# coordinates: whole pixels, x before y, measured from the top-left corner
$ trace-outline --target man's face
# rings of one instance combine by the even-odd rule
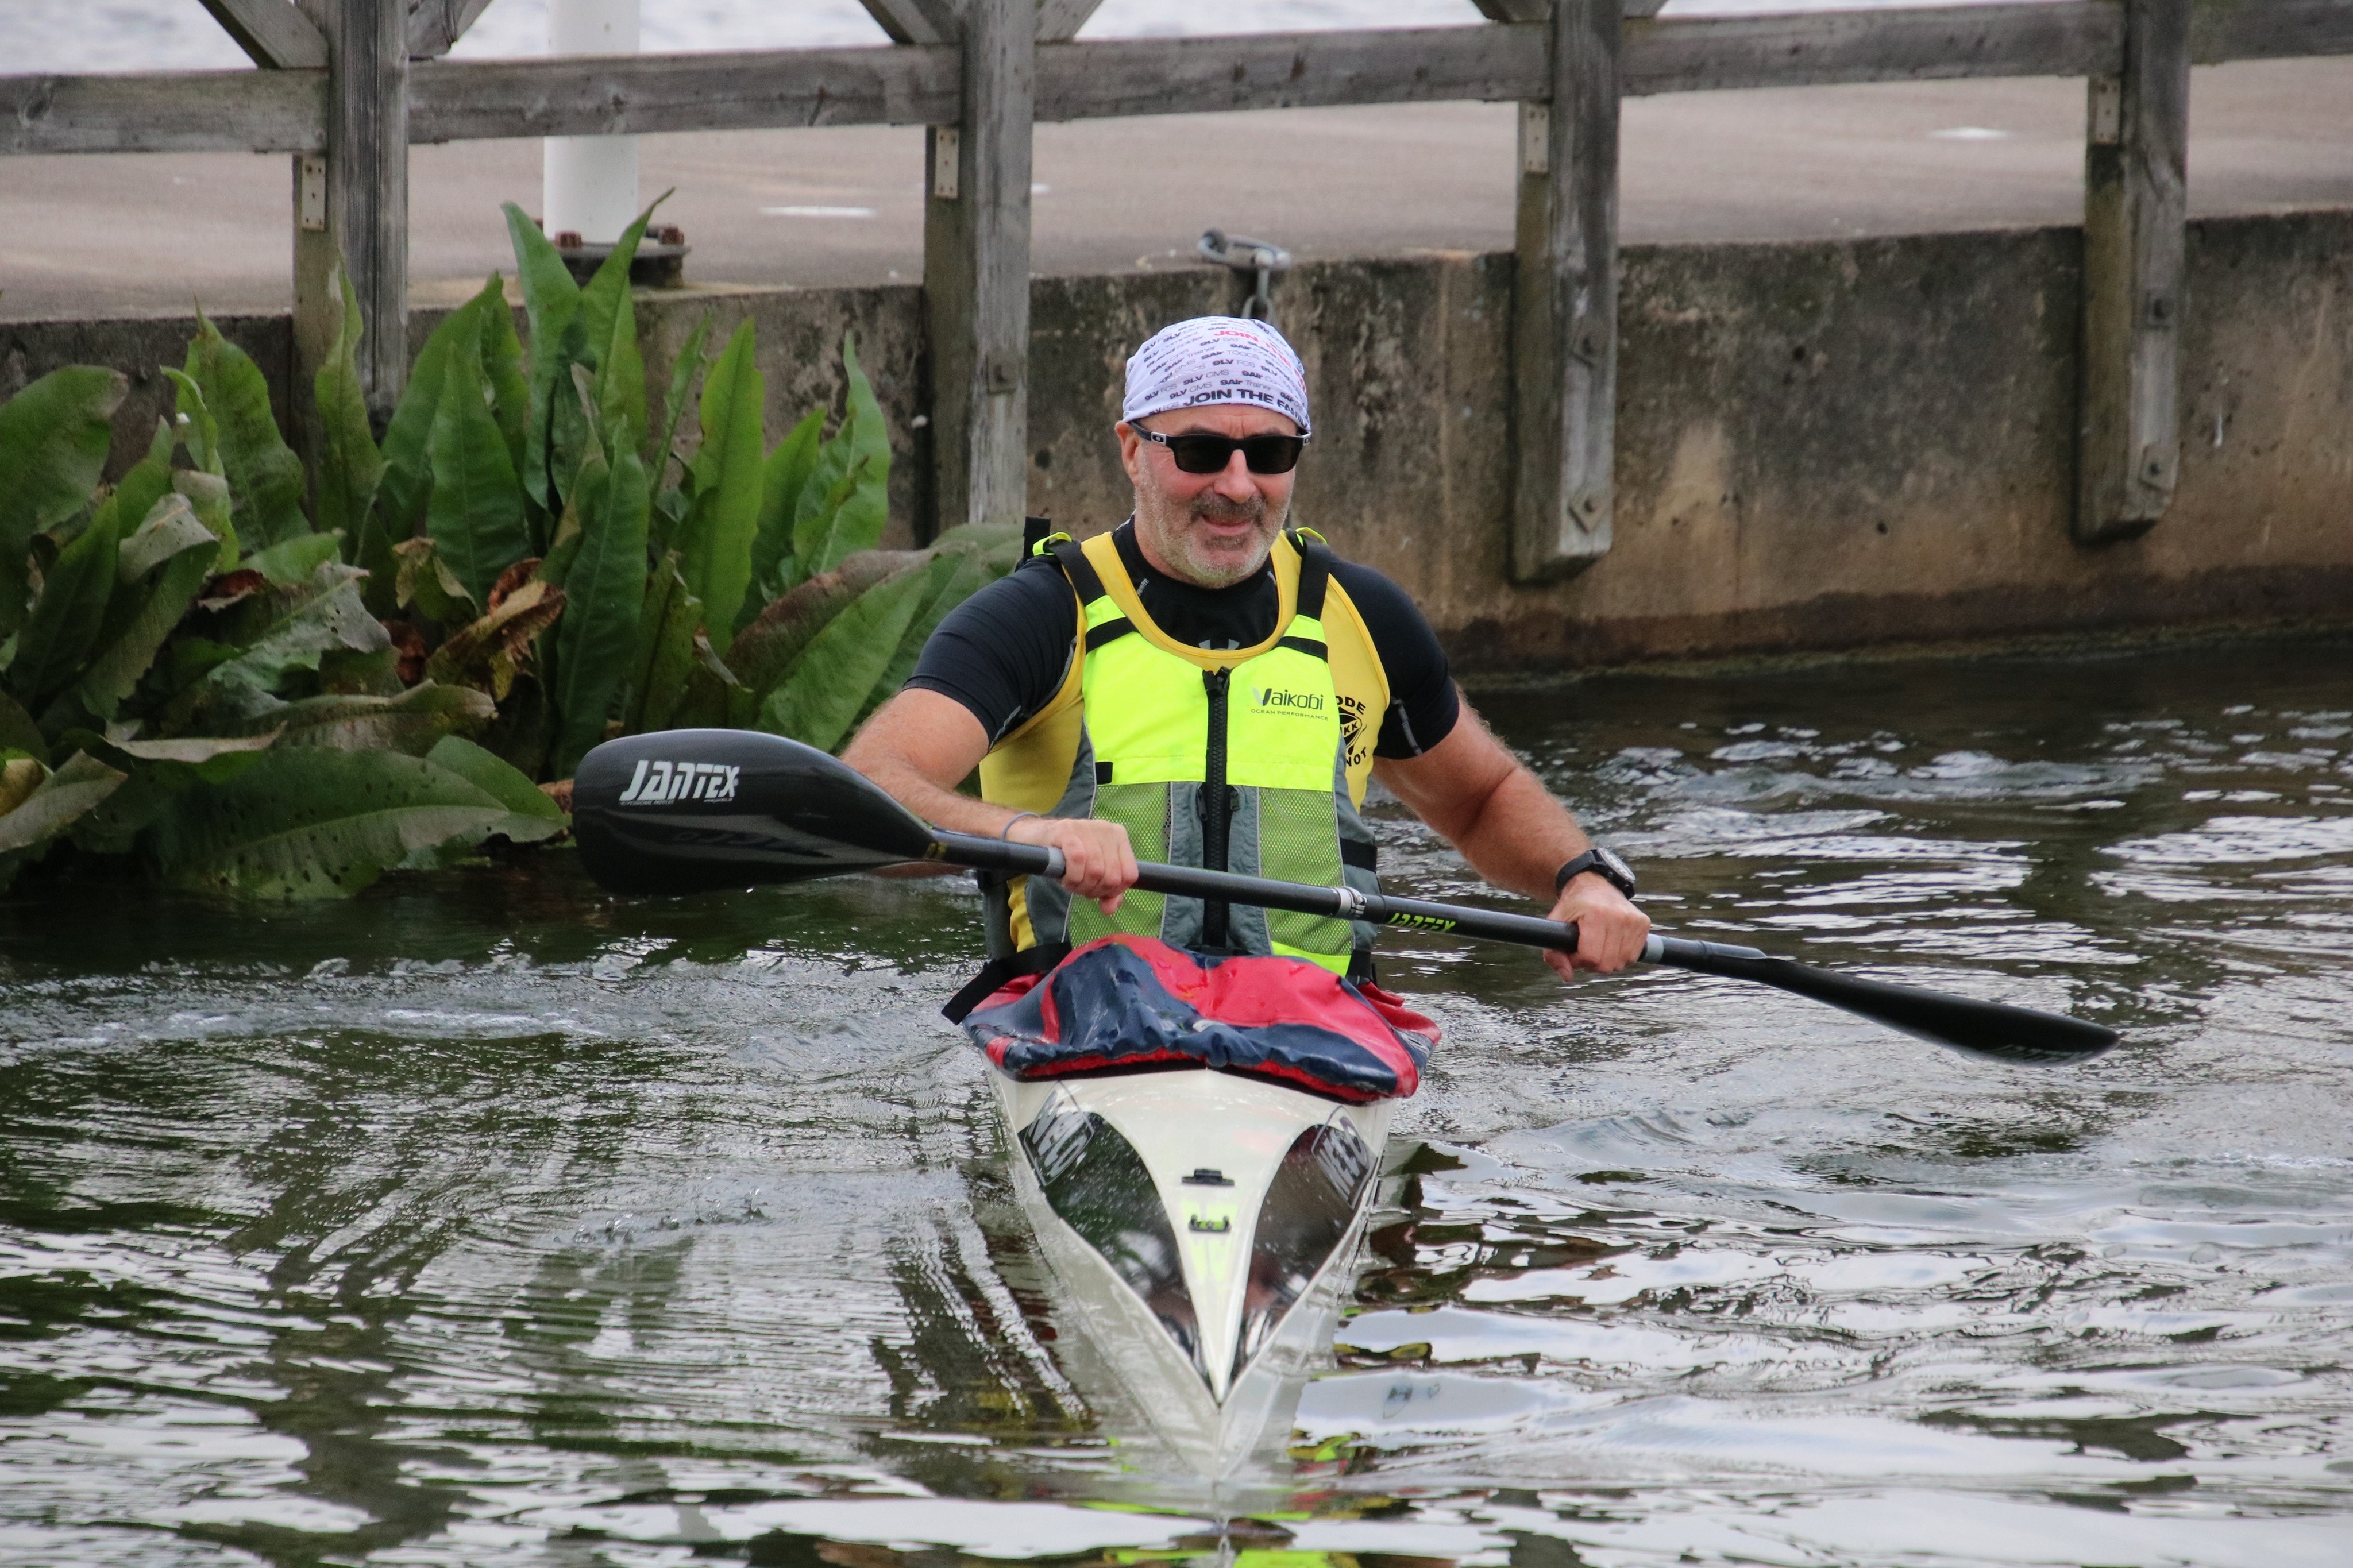
[[[1217,474],[1193,474],[1179,470],[1168,447],[1142,439],[1125,421],[1117,426],[1124,468],[1134,487],[1137,539],[1146,558],[1157,570],[1199,587],[1222,587],[1241,581],[1258,571],[1287,519],[1294,473],[1251,473],[1238,448]],[[1287,416],[1253,405],[1213,405],[1149,416],[1136,423],[1162,435],[1212,434],[1238,439],[1256,435],[1297,435],[1297,424]]]

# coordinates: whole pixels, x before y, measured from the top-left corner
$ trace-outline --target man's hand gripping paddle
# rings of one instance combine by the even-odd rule
[[[817,749],[763,732],[687,729],[630,737],[596,746],[578,767],[574,792],[574,827],[587,870],[607,889],[630,894],[677,894],[807,879],[923,861],[1057,879],[1062,868],[1060,850],[932,829],[846,763]],[[1745,947],[1651,935],[1641,961],[1757,983],[1823,1002],[1917,1037],[1975,1056],[2020,1064],[2071,1064],[2101,1055],[2118,1040],[2114,1029],[2063,1016],[1830,973]],[[1577,950],[1577,927],[1540,918],[1145,862],[1136,885],[1146,891],[1421,929],[1565,952]]]

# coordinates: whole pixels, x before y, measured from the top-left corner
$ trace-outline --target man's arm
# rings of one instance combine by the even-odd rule
[[[1649,932],[1649,919],[1608,881],[1590,872],[1577,876],[1556,898],[1552,881],[1559,868],[1591,844],[1565,806],[1498,742],[1466,701],[1447,737],[1417,757],[1376,759],[1374,775],[1422,820],[1456,847],[1487,881],[1551,904],[1551,919],[1577,923],[1580,942],[1574,956],[1546,951],[1545,960],[1567,979],[1576,968],[1610,973],[1635,961]]]
[[[1114,823],[1031,816],[957,793],[955,786],[971,773],[989,750],[989,737],[977,718],[959,701],[938,692],[917,688],[902,690],[873,715],[843,754],[843,760],[924,820],[946,830],[1060,847],[1068,868],[1062,882],[1074,895],[1097,898],[1109,914],[1136,878],[1136,862],[1124,828]]]

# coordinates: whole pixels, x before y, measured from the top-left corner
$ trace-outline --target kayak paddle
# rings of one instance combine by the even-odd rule
[[[574,830],[590,876],[611,891],[638,894],[674,894],[802,880],[921,861],[1059,879],[1063,864],[1059,849],[931,828],[863,775],[823,751],[760,731],[683,729],[629,737],[597,745],[578,766],[573,794]],[[1641,961],[1764,984],[1825,1003],[1932,1043],[2008,1063],[2058,1064],[2091,1059],[2117,1042],[2116,1030],[2064,1016],[1827,973],[1740,946],[1652,934]],[[1146,891],[1367,921],[1574,952],[1577,927],[1536,917],[1148,862],[1140,865],[1137,887]]]

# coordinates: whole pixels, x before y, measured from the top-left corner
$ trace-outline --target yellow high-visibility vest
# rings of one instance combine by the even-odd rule
[[[1389,688],[1368,630],[1331,573],[1331,552],[1311,533],[1290,531],[1271,552],[1280,597],[1274,632],[1258,646],[1224,651],[1185,647],[1152,622],[1108,533],[1077,545],[1061,536],[1038,546],[1060,564],[1078,600],[1080,633],[1064,685],[1050,703],[994,746],[980,766],[985,799],[1041,815],[1118,821],[1127,828],[1138,858],[1377,892],[1372,836],[1359,815]],[[987,885],[991,958],[1082,942],[1116,931],[1157,937],[1183,949],[1302,957],[1342,973],[1367,972],[1372,929],[1331,917],[1230,906],[1131,890],[1112,917],[1046,880],[1018,878]]]

